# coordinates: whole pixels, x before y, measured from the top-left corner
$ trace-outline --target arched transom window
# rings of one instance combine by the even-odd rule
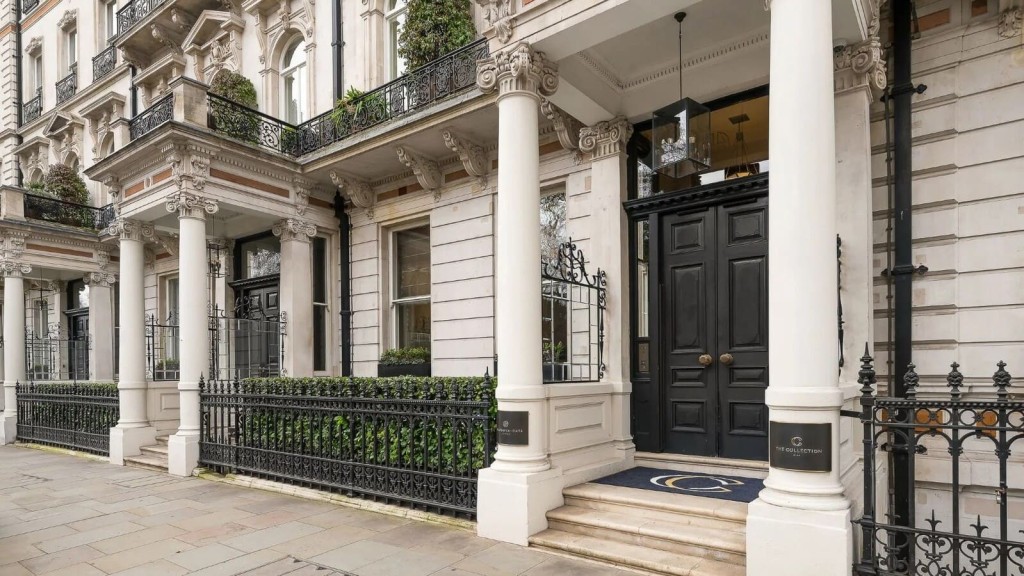
[[[295,124],[301,123],[308,118],[307,103],[307,90],[308,84],[306,60],[306,45],[304,41],[298,40],[288,48],[285,52],[282,64],[283,96],[283,115],[287,122]]]

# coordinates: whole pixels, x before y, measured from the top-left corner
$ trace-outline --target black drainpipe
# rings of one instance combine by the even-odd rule
[[[344,63],[342,50],[344,45],[342,19],[342,0],[333,0],[332,5],[332,21],[333,25],[332,34],[333,83],[334,95],[335,102],[344,96]]]
[[[340,316],[341,320],[341,364],[342,376],[352,376],[351,325],[352,307],[350,271],[351,252],[350,237],[350,220],[345,208],[345,199],[337,192],[334,199],[334,207],[335,215],[339,221],[340,248],[339,253],[340,282],[341,304]]]
[[[15,8],[15,51],[16,73],[16,87],[15,102],[17,118],[17,124],[19,128],[23,125],[23,109],[22,102],[23,80],[22,28],[22,11],[21,0],[14,0]],[[16,164],[15,168],[16,180],[17,187],[22,187],[24,183],[24,177],[21,168],[20,162],[16,154],[15,159]],[[21,145],[23,141],[20,131],[16,133],[16,139],[17,145]]]

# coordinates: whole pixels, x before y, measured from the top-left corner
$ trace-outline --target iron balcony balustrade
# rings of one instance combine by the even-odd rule
[[[115,217],[113,204],[97,207],[70,202],[25,191],[23,195],[23,209],[25,218],[35,220],[99,231],[108,227]]]
[[[163,124],[173,120],[173,93],[169,93],[158,100],[148,108],[129,122],[129,130],[130,140],[133,141],[147,134]]]
[[[93,82],[98,81],[112,72],[116,66],[117,62],[117,50],[112,44],[94,57],[92,61],[93,67]]]
[[[59,105],[70,99],[76,94],[78,85],[77,78],[77,66],[73,66],[69,74],[56,83],[56,103]]]
[[[157,8],[170,0],[133,0],[117,12],[117,24],[118,36],[122,36],[130,32],[133,27],[144,19]]]
[[[23,116],[23,123],[28,123],[36,119],[41,115],[42,107],[42,88],[37,88],[35,97],[29,100],[24,103],[22,112]]]
[[[22,5],[22,15],[24,16],[37,8],[41,0],[23,0]]]
[[[477,61],[488,56],[489,51],[486,39],[480,39],[412,71],[349,102],[342,109],[328,111],[298,125],[290,124],[211,93],[209,103],[209,127],[213,130],[244,141],[285,154],[297,157],[320,150],[370,128],[410,114],[474,87],[476,81]]]

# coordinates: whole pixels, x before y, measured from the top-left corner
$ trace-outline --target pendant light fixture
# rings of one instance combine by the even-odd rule
[[[759,174],[760,168],[758,163],[750,163],[748,160],[744,134],[742,125],[751,119],[745,112],[738,115],[730,117],[729,120],[737,129],[736,138],[736,143],[738,155],[738,163],[726,169],[725,179],[730,179],[741,178]]]
[[[683,37],[682,24],[686,16],[686,12],[680,12],[674,15],[679,27],[679,61],[678,66],[679,88],[679,101],[655,111],[652,116],[652,167],[655,171],[673,178],[679,178],[708,169],[711,163],[711,116],[708,108],[689,98],[683,96],[684,90],[682,73],[683,67]]]

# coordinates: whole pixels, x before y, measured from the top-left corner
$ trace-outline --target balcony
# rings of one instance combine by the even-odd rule
[[[22,116],[23,123],[28,123],[36,119],[41,115],[42,107],[42,88],[37,88],[35,97],[23,103]]]
[[[170,0],[132,0],[117,12],[117,29],[119,32],[119,36],[127,34],[133,27],[144,19],[157,8]]]
[[[77,78],[77,65],[72,67],[70,73],[62,79],[56,83],[56,100],[57,106],[72,98],[76,94],[78,85]]]
[[[138,139],[152,131],[158,127],[174,119],[174,106],[173,93],[169,93],[161,98],[143,112],[132,119],[129,125],[129,136],[131,141]]]
[[[116,66],[117,62],[117,50],[114,46],[110,46],[93,58],[93,82],[98,81],[112,72]]]
[[[23,195],[23,213],[26,220],[33,220],[100,231],[108,227],[115,217],[112,203],[102,207],[96,207],[64,201],[56,198],[40,195],[25,191]]]
[[[22,0],[22,16],[26,15],[34,10],[39,6],[40,0]]]

